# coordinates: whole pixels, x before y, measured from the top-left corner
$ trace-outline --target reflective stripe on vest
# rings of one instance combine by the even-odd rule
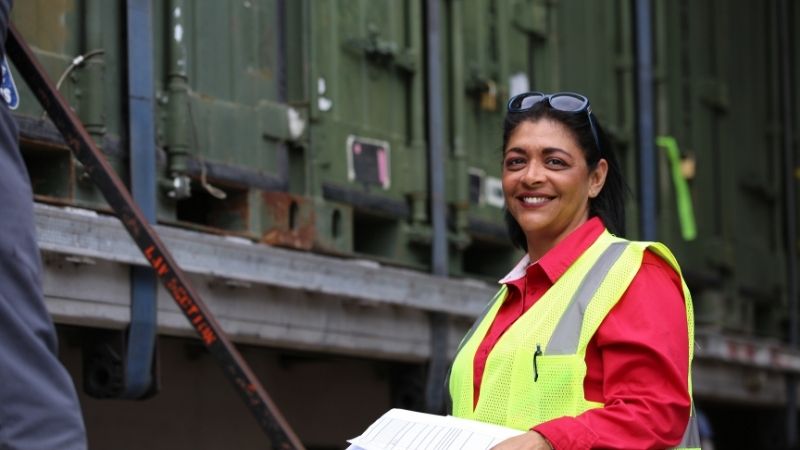
[[[577,415],[591,408],[603,406],[585,400],[582,383],[585,373],[585,352],[589,341],[606,315],[625,291],[638,270],[644,250],[650,248],[673,266],[680,276],[680,270],[670,252],[664,245],[625,241],[604,233],[530,310],[537,308],[537,304],[544,303],[534,315],[557,315],[548,322],[524,315],[514,323],[522,322],[518,328],[542,323],[545,328],[551,329],[550,333],[526,334],[513,326],[504,334],[513,335],[500,351],[500,359],[513,366],[496,363],[493,367],[511,370],[510,374],[500,378],[487,376],[495,351],[500,345],[500,340],[488,358],[477,409],[472,408],[471,377],[472,363],[477,347],[506,296],[507,289],[504,285],[462,341],[452,370],[460,370],[449,385],[453,403],[453,415],[525,429],[552,418],[564,415]],[[699,436],[694,408],[679,448],[699,449]],[[689,331],[690,357],[693,353],[693,312],[691,308],[691,298],[683,282]],[[532,354],[530,348],[535,344],[524,337],[530,334],[543,339],[545,351]],[[539,355],[539,368],[513,363],[531,355],[534,366]],[[527,347],[520,352],[513,346],[513,342],[528,342]],[[537,377],[544,370],[543,377],[537,380],[524,374],[528,372]],[[539,405],[528,409],[525,404],[531,400]],[[487,400],[486,396],[499,396]],[[554,290],[559,292],[548,296]]]
[[[583,322],[583,315],[592,299],[613,265],[617,261],[629,244],[623,241],[610,244],[583,279],[579,287],[573,296],[569,306],[559,321],[547,345],[548,354],[561,355],[573,354],[577,353]]]
[[[691,414],[683,437],[681,441],[675,449],[696,450],[701,450],[701,445],[699,431],[699,426],[693,404],[692,407]]]

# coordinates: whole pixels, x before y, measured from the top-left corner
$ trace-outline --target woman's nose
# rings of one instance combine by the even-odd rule
[[[527,166],[523,175],[523,182],[529,185],[532,185],[540,183],[544,180],[545,169],[538,163],[532,160]]]

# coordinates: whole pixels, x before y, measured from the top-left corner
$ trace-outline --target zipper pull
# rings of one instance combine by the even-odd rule
[[[534,381],[537,382],[538,380],[538,374],[537,357],[542,355],[541,347],[539,343],[536,346],[536,350],[533,357],[534,371]]]

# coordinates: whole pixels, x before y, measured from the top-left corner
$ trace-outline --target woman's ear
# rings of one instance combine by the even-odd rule
[[[589,198],[595,198],[601,191],[605,182],[608,170],[608,162],[604,159],[600,159],[594,169],[589,174]]]

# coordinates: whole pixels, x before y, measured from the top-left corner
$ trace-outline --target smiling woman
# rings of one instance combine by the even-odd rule
[[[608,164],[605,159],[600,159],[592,170],[588,167],[584,154],[569,129],[556,120],[544,119],[537,121],[526,121],[516,127],[505,146],[503,168],[503,188],[508,212],[525,232],[527,249],[533,260],[537,260],[570,232],[589,219],[589,200],[597,197],[606,179]]]
[[[625,184],[611,146],[584,96],[572,93],[546,94],[531,92],[511,98],[504,126],[502,183],[506,204],[506,217],[512,241],[528,253],[502,281],[500,291],[464,338],[452,366],[449,385],[454,415],[530,431],[499,444],[496,449],[684,448],[700,448],[692,405],[690,371],[693,352],[693,316],[691,298],[674,257],[663,244],[623,240]]]

